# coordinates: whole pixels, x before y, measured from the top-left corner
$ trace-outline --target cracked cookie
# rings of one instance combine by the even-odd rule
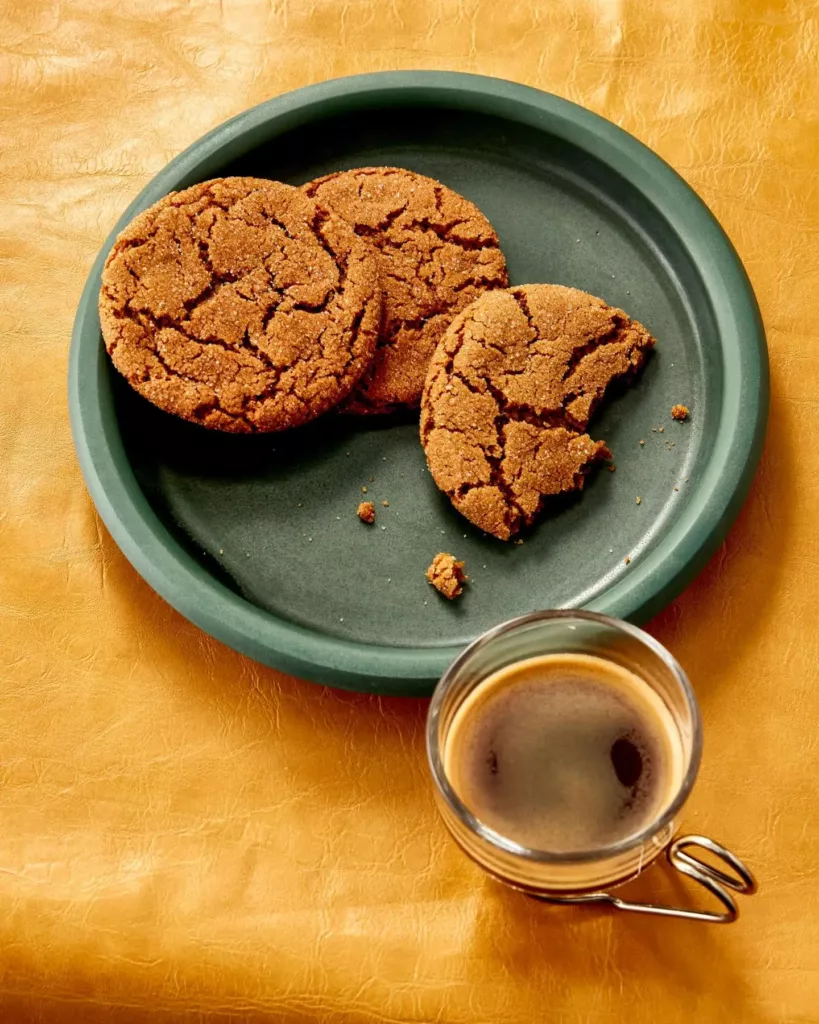
[[[376,344],[381,305],[377,260],[370,247],[339,217],[298,189],[273,181],[248,178],[225,178],[205,182],[168,196],[134,219],[116,239],[103,271],[99,308],[104,340],[114,365],[137,391],[161,409],[210,428],[232,432],[267,432],[297,426],[323,413],[346,397],[370,364]]]
[[[431,355],[452,319],[484,291],[507,285],[506,264],[494,229],[475,205],[435,180],[402,168],[370,167],[330,174],[302,186],[308,195],[327,205],[353,226],[357,234],[373,244],[379,255],[384,304],[378,346],[373,364],[346,405],[345,411],[359,414],[385,412],[418,405]]]
[[[536,519],[547,496],[582,489],[586,473],[596,463],[611,456],[603,441],[593,441],[584,430],[612,380],[631,377],[641,366],[655,341],[643,326],[601,300],[576,289],[552,285],[529,285],[486,293],[455,318],[432,358],[422,400],[421,438],[431,473],[438,487],[447,494],[457,510],[483,530],[505,540]]]

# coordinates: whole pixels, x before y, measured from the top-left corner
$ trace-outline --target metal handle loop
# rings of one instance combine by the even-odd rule
[[[557,897],[537,897],[545,901],[564,904],[586,903],[609,904],[620,910],[715,923],[732,923],[738,916],[739,910],[733,897],[726,887],[734,892],[751,895],[757,891],[757,883],[752,873],[740,859],[720,844],[703,836],[691,835],[678,838],[672,843],[667,852],[668,861],[673,868],[697,882],[709,891],[726,909],[720,912],[627,901],[604,891],[577,896]],[[692,847],[703,849],[715,855],[735,873],[730,875],[690,854],[686,851]]]

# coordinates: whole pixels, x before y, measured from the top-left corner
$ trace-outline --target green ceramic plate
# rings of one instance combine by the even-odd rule
[[[562,99],[505,81],[453,73],[379,73],[329,82],[276,98],[238,116],[199,140],[162,170],[122,215],[92,269],[78,309],[70,359],[70,408],[75,444],[91,496],[114,539],[138,571],[174,607],[213,636],[258,660],[306,678],[348,688],[394,694],[425,694],[465,644],[502,620],[537,609],[581,606],[640,622],[678,594],[714,551],[741,506],[758,460],[767,415],[768,379],[764,334],[753,292],[730,242],[702,202],[663,161],[618,127]],[[439,179],[478,204],[498,230],[513,283],[558,282],[593,292],[642,321],[658,339],[658,349],[635,386],[606,403],[590,429],[615,452],[616,473],[598,472],[580,499],[556,504],[519,547],[484,537],[451,509],[427,474],[415,422],[346,422],[335,416],[288,435],[235,438],[210,433],[167,417],[133,394],[111,368],[103,348],[96,306],[101,268],[114,235],[131,217],[169,192],[211,177],[232,174],[266,176],[298,184],[331,170],[373,164],[402,165]],[[462,600],[448,604],[425,583],[423,571],[439,549],[465,559],[472,582]],[[367,529],[354,516],[363,485],[378,505],[378,525]],[[672,423],[668,411],[678,401],[692,408],[690,422]]]

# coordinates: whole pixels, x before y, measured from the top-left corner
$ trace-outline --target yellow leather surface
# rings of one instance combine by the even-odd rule
[[[7,1022],[279,1021],[416,1022],[802,1022],[819,1020],[819,748],[816,737],[819,710],[819,8],[805,0],[323,0],[1,0],[0,15],[0,1021]],[[726,226],[754,281],[768,333],[772,370],[772,413],[764,460],[748,505],[701,579],[650,626],[690,671],[702,703],[707,744],[701,776],[683,824],[731,844],[758,872],[762,888],[734,926],[722,928],[544,907],[488,882],[449,842],[434,810],[423,757],[424,703],[337,694],[261,668],[212,641],[166,606],[126,563],[94,513],[73,455],[65,398],[68,342],[74,309],[92,259],[121,209],[174,154],[223,119],[271,95],[329,77],[385,68],[446,68],[508,77],[567,96],[616,121],[658,151],[700,192]],[[656,871],[643,888],[664,896],[676,890]]]

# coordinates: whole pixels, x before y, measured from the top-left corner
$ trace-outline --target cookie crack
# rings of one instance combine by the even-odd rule
[[[539,340],[539,333],[534,322],[525,292],[521,289],[510,289],[511,293],[517,304],[524,316],[530,329],[534,334],[534,341]]]
[[[463,291],[470,287],[481,288],[485,290],[490,290],[495,287],[504,287],[508,278],[504,272],[490,277],[484,276],[471,276],[461,283],[457,285],[452,286],[451,291],[458,293]]]
[[[215,271],[210,260],[207,243],[202,239],[198,239],[197,243],[205,268],[211,276],[210,282],[201,290],[199,294],[191,298],[183,300],[183,306],[189,315],[185,320],[190,320],[190,314],[205,302],[211,298],[225,286],[241,280],[241,276],[227,273],[220,273]]]
[[[566,380],[573,374],[585,357],[593,353],[598,349],[607,345],[616,343],[621,340],[623,333],[628,333],[628,323],[623,316],[618,313],[612,313],[612,325],[601,334],[591,337],[584,343],[573,348],[562,379]]]
[[[276,382],[283,372],[281,367],[276,366],[265,351],[251,339],[249,328],[245,328],[240,345],[240,348],[245,350],[254,356],[270,371],[276,374]],[[233,351],[232,347],[225,345],[220,339],[213,343],[221,345],[230,351]]]
[[[484,391],[476,386],[470,379],[459,372],[453,370],[450,375],[457,379],[472,393],[478,395],[490,394],[508,421],[525,422],[533,426],[544,428],[561,427],[575,433],[582,433],[585,429],[582,424],[575,420],[564,406],[559,409],[539,411],[528,405],[510,401],[502,390],[487,376],[477,374],[477,379],[483,383]],[[564,400],[568,401],[577,396],[570,395]]]
[[[474,446],[483,452],[489,467],[489,483],[464,484],[453,492],[453,497],[462,498],[470,491],[478,487],[493,486],[499,490],[504,499],[503,515],[505,528],[511,533],[517,528],[516,524],[523,518],[524,514],[512,490],[504,477],[502,464],[505,454],[505,439],[503,435],[503,427],[510,421],[504,410],[504,403],[498,399],[498,394],[492,395],[498,410],[494,420],[497,453],[491,452],[484,446],[474,441]],[[456,343],[452,350],[448,352],[444,370],[446,378],[457,377],[472,393],[480,394],[462,374],[454,372],[454,361],[465,342],[466,321],[460,324],[456,334]],[[435,422],[436,418],[434,414],[431,418],[423,420],[421,425],[422,443],[427,442],[432,429],[449,429]]]
[[[497,239],[468,238],[454,233],[454,229],[463,224],[468,223],[469,218],[461,218],[439,224],[434,223],[428,217],[417,218],[400,225],[400,229],[406,236],[397,238],[377,228],[355,226],[356,233],[365,237],[380,249],[389,248],[401,250],[406,246],[413,243],[417,244],[416,236],[419,231],[428,232],[438,238],[442,245],[430,250],[430,252],[438,251],[446,244],[452,244],[466,251],[499,251],[499,243]]]
[[[218,199],[214,191],[214,186],[210,185],[204,194],[208,196],[211,205],[217,208],[227,215],[229,219],[236,220],[250,228],[255,228],[259,226],[241,215],[241,211],[237,209],[240,203],[255,194],[264,191],[264,186],[259,186],[252,188],[244,195],[226,204]],[[265,208],[262,215],[268,223],[280,229],[288,239],[295,240],[288,227]],[[197,210],[197,216],[205,210]]]
[[[379,347],[390,347],[395,345],[401,332],[407,330],[421,330],[437,317],[448,314],[450,310],[445,307],[435,309],[428,313],[411,318],[406,318],[390,321],[379,340]]]
[[[165,330],[174,330],[197,346],[199,350],[194,358],[199,358],[208,346],[216,346],[234,355],[243,350],[256,357],[266,370],[280,376],[283,370],[275,365],[268,355],[255,344],[250,337],[249,329],[246,329],[239,346],[230,345],[222,339],[212,335],[202,338],[192,334],[185,329],[186,321],[178,321],[167,315],[158,315],[148,308],[135,308],[128,305],[121,313],[113,312],[116,319],[128,319],[144,328],[147,322],[155,333]],[[150,349],[152,353],[157,353],[157,347],[153,344]],[[195,383],[195,378],[189,378]]]
[[[403,238],[395,238],[383,235],[375,235],[368,237],[368,241],[377,248],[382,255],[384,259],[388,260],[392,258],[385,250],[394,250],[402,253],[405,247],[411,244],[417,244],[417,238],[411,234],[407,237]],[[445,242],[436,245],[429,243],[425,253],[425,260],[429,259],[433,254],[440,251],[445,247]]]
[[[348,174],[350,171],[335,171],[312,180],[302,185],[301,189],[311,198],[318,199],[320,191],[324,185]],[[356,170],[356,177],[369,177],[392,176],[405,173],[400,169],[386,168],[364,168]],[[361,186],[358,186],[359,198],[361,193]]]
[[[505,528],[511,533],[518,531],[520,522],[526,522],[526,516],[519,504],[512,488],[504,476],[503,466],[504,454],[497,456],[485,452],[485,457],[489,466],[490,478],[488,483],[471,483],[462,485],[453,492],[453,497],[462,499],[471,491],[484,487],[495,487],[502,494],[504,501],[503,516]]]
[[[338,268],[339,278],[333,290],[336,294],[342,290],[346,281],[348,270],[349,256],[336,253],[326,236],[323,229],[325,223],[332,218],[332,214],[326,209],[318,207],[311,223],[311,228],[320,245]]]
[[[462,218],[441,224],[435,224],[426,217],[412,222],[408,227],[412,229],[421,229],[425,231],[430,231],[442,241],[448,243],[453,244],[465,251],[498,250],[499,246],[497,239],[473,239],[453,234],[454,229],[460,225],[468,222],[468,219]]]
[[[336,376],[340,381],[352,364],[361,357],[361,353],[355,349],[363,321],[376,297],[374,296],[362,304],[361,308],[357,310],[351,322],[351,338],[353,339],[347,359],[338,374],[330,373],[324,376]],[[349,394],[357,385],[359,381],[353,381],[345,394]]]
[[[407,201],[401,207],[386,214],[384,218],[375,226],[360,224],[354,224],[354,230],[357,235],[371,239],[378,234],[386,232],[391,228],[396,221],[407,209],[409,202]]]
[[[197,378],[176,369],[169,365],[159,350],[155,348],[151,350],[153,356],[165,372],[165,380],[182,380],[199,387],[207,387],[210,393],[207,399],[200,402],[193,411],[193,418],[203,422],[208,412],[215,410],[235,422],[244,422],[250,431],[255,431],[255,425],[244,416],[229,412],[222,405],[218,394],[214,389]],[[147,373],[147,382],[155,383],[155,379],[148,368]],[[129,379],[133,385],[136,381]],[[136,383],[142,382],[137,379]]]

